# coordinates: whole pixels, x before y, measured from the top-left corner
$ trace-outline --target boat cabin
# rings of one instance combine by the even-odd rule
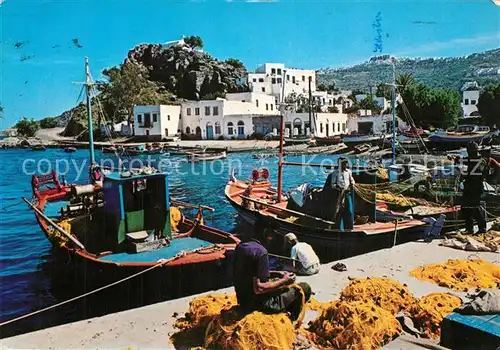
[[[476,133],[474,132],[486,133],[490,131],[489,127],[487,126],[467,125],[458,125],[454,131],[454,132],[459,133]]]
[[[168,181],[167,174],[162,173],[146,174],[136,174],[128,172],[113,172],[105,175],[103,184],[104,200],[104,213],[106,225],[106,239],[108,243],[120,246],[128,241],[145,241],[152,235],[157,239],[171,239],[170,212]]]

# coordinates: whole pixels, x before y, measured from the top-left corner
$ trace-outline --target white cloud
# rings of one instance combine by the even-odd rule
[[[495,32],[497,33],[486,34],[473,37],[463,38],[458,38],[452,39],[448,41],[439,41],[431,42],[414,47],[409,48],[395,53],[395,56],[423,56],[423,55],[435,52],[454,48],[458,46],[467,47],[474,46],[478,44],[493,44],[499,47],[500,43],[500,32]]]

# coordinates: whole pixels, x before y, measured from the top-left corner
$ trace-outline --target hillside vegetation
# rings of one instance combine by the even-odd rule
[[[476,81],[482,86],[489,85],[500,82],[500,48],[480,53],[476,53],[463,57],[435,58],[401,58],[396,60],[396,73],[411,73],[417,81],[431,87],[448,88],[459,90],[465,81]],[[318,83],[333,84],[338,88],[346,90],[361,90],[369,93],[370,85],[374,90],[379,83],[388,83],[392,81],[392,70],[390,64],[382,63],[367,62],[356,66],[336,69],[328,68],[317,71],[317,77]]]

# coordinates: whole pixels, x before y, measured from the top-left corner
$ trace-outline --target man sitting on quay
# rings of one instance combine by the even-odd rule
[[[290,250],[290,257],[292,260],[292,267],[294,272],[300,275],[313,275],[318,273],[320,268],[320,261],[318,257],[311,246],[307,243],[303,242],[299,242],[295,234],[291,233],[285,234],[285,239],[286,251]]]
[[[263,225],[258,223],[255,227],[255,237],[246,241],[239,243],[235,250],[234,257],[234,284],[238,303],[244,312],[249,313],[256,311],[272,314],[279,313],[289,313],[292,320],[297,320],[303,308],[301,288],[305,296],[306,303],[311,295],[311,287],[306,283],[301,283],[292,286],[295,281],[295,275],[289,272],[283,271],[269,271],[269,259],[267,247],[271,244],[274,237],[272,231],[263,227]]]

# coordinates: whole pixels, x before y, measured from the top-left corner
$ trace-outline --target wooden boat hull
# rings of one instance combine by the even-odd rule
[[[348,146],[353,147],[361,144],[368,143],[372,145],[379,145],[377,146],[383,145],[385,141],[392,138],[392,134],[386,134],[384,135],[370,135],[348,136],[343,136],[342,138],[342,142]]]
[[[289,145],[307,144],[310,143],[311,139],[309,136],[305,136],[307,137],[288,138],[284,138],[284,142],[286,146]]]
[[[398,223],[397,231],[394,223],[383,222],[363,225],[356,225],[352,231],[333,228],[328,228],[312,225],[305,225],[278,218],[279,214],[275,215],[264,210],[247,209],[235,199],[238,191],[235,187],[240,188],[244,187],[244,182],[236,180],[236,182],[230,182],[226,185],[225,196],[238,213],[240,218],[248,225],[254,226],[257,221],[265,223],[267,227],[272,227],[281,238],[287,233],[292,232],[302,241],[311,244],[323,263],[358,255],[380,249],[389,248],[394,245],[418,239],[422,236],[424,223],[418,220],[406,220]],[[257,191],[265,192],[266,188],[263,184]],[[273,209],[273,213],[279,213]]]
[[[335,136],[333,137],[314,137],[314,141],[315,140],[317,146],[326,146],[339,144],[342,140],[340,136]]]
[[[428,139],[430,146],[436,148],[444,150],[454,149],[466,146],[469,142],[473,141],[480,144],[489,141],[494,135],[494,133],[481,133],[466,135],[455,135],[447,133],[438,133],[430,135]]]

